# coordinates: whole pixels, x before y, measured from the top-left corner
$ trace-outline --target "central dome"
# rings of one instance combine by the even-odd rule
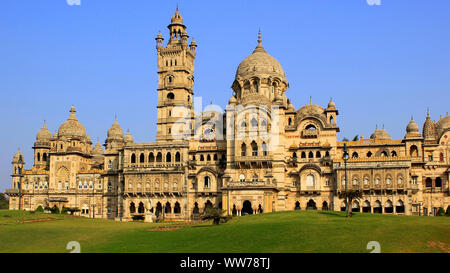
[[[86,131],[84,127],[77,119],[76,114],[75,116],[76,111],[74,107],[72,106],[70,110],[70,115],[67,121],[64,122],[59,128],[58,133],[58,137],[79,137],[81,138],[86,137]]]
[[[261,43],[261,39],[259,34],[258,44],[253,53],[242,61],[237,68],[236,77],[237,80],[244,78],[251,78],[252,76],[265,77],[278,77],[281,81],[286,81],[285,74],[279,62],[273,57],[268,54],[265,50]]]

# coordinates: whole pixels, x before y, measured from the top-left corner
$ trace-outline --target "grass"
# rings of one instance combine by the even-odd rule
[[[379,241],[382,252],[450,252],[450,217],[425,217],[388,215],[356,214],[348,220],[342,212],[317,211],[294,211],[255,215],[234,218],[228,223],[217,226],[206,223],[191,225],[184,225],[180,223],[163,223],[117,222],[108,220],[94,219],[56,214],[47,214],[0,210],[0,252],[69,252],[65,245],[70,241],[78,241],[81,246],[81,252],[158,252],[173,253],[196,252],[276,252],[351,252],[368,253],[366,246],[369,241]],[[180,227],[169,231],[159,231],[151,230],[161,226]],[[50,217],[55,220],[37,222],[22,222],[24,221]]]

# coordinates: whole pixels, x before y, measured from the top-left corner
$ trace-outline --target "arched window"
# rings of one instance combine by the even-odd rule
[[[308,158],[313,158],[314,156],[312,151],[310,151],[308,155]]]
[[[167,94],[167,99],[172,100],[174,100],[175,97],[173,93],[171,92]]]
[[[214,154],[213,159],[215,161],[219,160],[218,159],[218,155],[216,154]]]
[[[306,158],[306,153],[304,152],[301,153],[301,158]]]
[[[293,152],[293,158],[295,158],[296,160],[297,156],[296,152]]]
[[[334,120],[332,116],[330,118],[330,124],[334,124]]]
[[[166,155],[166,162],[171,162],[171,154],[169,151]]]
[[[138,213],[144,213],[145,211],[144,204],[141,202],[140,201],[138,208]]]
[[[241,128],[245,128],[247,126],[245,121],[242,121],[241,126]]]
[[[369,151],[366,155],[369,159],[372,155],[372,152]]]
[[[380,178],[377,177],[375,181],[375,184],[378,185],[380,184]]]
[[[403,182],[403,180],[400,176],[398,179],[398,183],[400,186]]]
[[[330,157],[330,155],[328,151],[326,151],[325,156],[326,157]]]
[[[150,162],[154,162],[155,159],[154,156],[153,152],[150,152],[148,160]]]
[[[418,155],[418,149],[416,145],[412,145],[410,148],[410,156],[415,157],[419,156]]]
[[[136,163],[136,155],[133,153],[131,156],[131,163]]]
[[[244,143],[242,143],[241,148],[241,156],[246,156],[246,151],[247,147],[246,149],[246,144]]]
[[[171,205],[168,201],[165,206],[165,213],[168,214],[172,213]]]
[[[140,163],[144,163],[145,159],[145,157],[143,153],[141,153],[140,156]]]
[[[439,161],[442,162],[444,161],[444,155],[445,154],[441,153],[439,155]]]
[[[211,186],[211,180],[209,176],[205,176],[204,179],[204,188],[210,188]]]
[[[174,208],[174,213],[176,214],[180,214],[181,212],[181,208],[179,202],[176,202]]]
[[[135,205],[133,201],[132,203],[131,201],[129,209],[131,214],[135,213],[136,211]]]
[[[432,179],[428,177],[428,179],[427,177],[425,181],[426,187],[432,187]]]
[[[266,143],[264,142],[263,141],[262,146],[263,156],[267,156],[268,154],[268,148]]]
[[[37,153],[37,161],[40,161],[40,153]]]
[[[180,162],[181,160],[181,156],[179,152],[177,152],[175,156],[175,160],[176,162]]]
[[[381,154],[382,157],[387,157],[388,155],[389,154],[385,151],[384,150]]]
[[[254,118],[252,118],[251,123],[252,128],[253,127],[257,127],[258,123],[256,119]]]
[[[204,161],[204,155],[201,155],[200,157],[200,161]]]
[[[208,153],[207,157],[207,161],[211,161],[211,157]]]
[[[312,124],[308,124],[310,125],[307,125],[305,129],[308,130],[314,130],[312,131],[316,130],[316,127]]]
[[[396,151],[392,151],[391,154],[392,157],[396,157],[397,156],[397,152]]]
[[[162,153],[160,152],[159,151],[156,158],[156,162],[162,162]]]
[[[357,178],[353,178],[353,184],[354,186],[358,185],[358,181]]]
[[[369,184],[369,180],[366,176],[364,179],[364,185],[368,185]]]
[[[292,124],[292,118],[289,117],[288,121],[288,125],[291,126]]]
[[[314,175],[310,174],[308,174],[306,178],[306,186],[309,187],[314,187],[315,185],[315,179]]]
[[[321,154],[320,151],[317,151],[316,154],[316,158],[321,158]]]
[[[252,141],[251,145],[252,149],[252,156],[258,156],[258,147],[255,141]]]
[[[357,152],[353,152],[352,157],[353,158],[358,158],[358,153]]]
[[[253,84],[255,92],[258,93],[259,92],[258,83],[257,81],[253,81]]]

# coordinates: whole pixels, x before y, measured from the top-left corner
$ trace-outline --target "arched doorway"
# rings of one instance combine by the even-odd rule
[[[371,206],[369,201],[367,199],[366,202],[365,200],[363,204],[362,211],[364,213],[370,213],[371,211]]]
[[[234,216],[238,215],[237,214],[237,212],[236,205],[233,205],[232,214]]]
[[[253,214],[252,205],[250,201],[249,200],[245,200],[247,201],[244,201],[242,211],[242,215],[248,215],[246,214],[250,215]]]
[[[295,204],[295,206],[294,210],[300,210],[301,209],[300,204],[300,203],[298,200]]]
[[[355,201],[352,202],[352,212],[360,212],[360,206],[359,202],[355,200]]]
[[[193,210],[193,214],[199,214],[199,209],[198,204],[199,203],[195,202]]]
[[[305,209],[310,210],[315,210],[317,209],[316,204],[314,201],[315,200],[310,199],[307,204],[307,208]]]
[[[373,213],[382,213],[382,209],[381,202],[378,200],[376,200],[373,207]]]
[[[396,209],[395,207],[396,213],[404,213],[405,211],[404,204],[402,200],[398,200],[396,204]]]
[[[345,202],[342,202],[340,207],[340,211],[342,211],[342,212],[346,211],[346,206]]]
[[[206,213],[207,209],[209,209],[213,208],[213,205],[209,199],[206,203],[205,201],[205,205],[204,210]]]
[[[162,213],[162,204],[159,202],[158,202],[156,207],[156,211],[155,213],[156,217],[159,217]]]
[[[134,202],[131,202],[130,205],[129,210],[131,214],[135,213],[136,210]]]
[[[144,213],[145,212],[144,208],[144,204],[141,202],[140,201],[138,208],[138,213]]]
[[[322,205],[322,210],[328,210],[328,204],[325,200]]]
[[[393,213],[393,205],[391,201],[389,199],[385,204],[385,213]]]

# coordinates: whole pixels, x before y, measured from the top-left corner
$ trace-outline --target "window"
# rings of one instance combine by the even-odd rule
[[[439,156],[439,161],[442,162],[444,161],[444,157],[443,153],[440,153]]]
[[[305,129],[308,130],[315,131],[316,129],[316,127],[314,125],[310,124],[308,126],[307,125]]]
[[[435,180],[435,187],[442,187],[442,181],[440,177],[437,177]]]
[[[171,92],[167,94],[167,99],[172,100],[174,100],[174,94]]]
[[[131,163],[136,163],[136,155],[133,153],[131,156]]]
[[[251,123],[252,128],[253,127],[257,127],[258,125],[258,123],[256,119],[254,118],[252,118]]]
[[[313,158],[314,157],[313,152],[310,151],[308,155],[308,158]]]
[[[306,153],[304,152],[301,153],[301,158],[306,158]]]
[[[357,179],[355,177],[353,180],[353,184],[355,187],[358,183]]]
[[[108,191],[111,191],[112,190],[112,186],[111,182],[108,182]]]
[[[154,154],[151,152],[149,155],[148,161],[150,162],[154,162],[155,158],[154,159]]]
[[[252,156],[258,156],[258,147],[255,141],[252,141],[251,145],[252,147]]]
[[[413,185],[417,185],[417,179],[418,177],[417,176],[413,176],[412,179],[411,184]]]
[[[37,153],[37,161],[40,161],[40,153]]]
[[[398,179],[398,183],[400,186],[403,182],[403,180],[400,176]]]
[[[397,152],[396,151],[392,151],[391,154],[392,157],[396,157],[397,156]]]
[[[292,118],[289,118],[288,121],[288,125],[291,126],[292,124]]]
[[[369,158],[372,156],[372,152],[369,151],[366,156]]]
[[[242,143],[241,148],[241,156],[246,156],[246,151],[247,147],[246,149],[246,144],[244,143]]]
[[[108,169],[112,169],[112,164],[111,160],[109,160],[108,165]]]
[[[358,153],[357,152],[353,152],[352,157],[353,158],[358,158]]]
[[[415,157],[419,156],[418,155],[418,149],[416,145],[412,145],[410,148],[410,156]]]
[[[364,185],[368,185],[369,183],[369,181],[367,177],[365,178],[364,179]]]
[[[175,160],[176,162],[180,162],[181,160],[181,156],[179,152],[177,152],[175,156]]]
[[[317,151],[316,154],[316,158],[321,158],[321,154],[320,151]]]
[[[389,185],[391,184],[391,178],[387,178],[386,180],[386,184]]]
[[[200,161],[204,161],[204,155],[201,155],[200,157]]]
[[[93,183],[91,180],[89,183],[89,188],[92,189],[93,189]]]
[[[82,189],[82,182],[80,180],[78,187],[78,189]]]
[[[208,153],[207,157],[207,161],[211,161],[211,157]]]
[[[431,153],[428,157],[429,162],[430,161],[433,161],[433,156]]]
[[[210,178],[209,176],[205,176],[204,179],[204,188],[210,188],[211,185]]]
[[[268,154],[267,144],[264,142],[262,144],[263,156],[267,156]]]
[[[325,184],[325,186],[330,186],[330,183],[329,179],[326,179]]]
[[[292,184],[295,188],[297,185],[297,180],[294,179],[292,183]]]
[[[98,182],[98,189],[102,189],[102,182]]]
[[[380,184],[380,179],[378,178],[376,178],[375,184],[378,185]]]
[[[87,189],[88,187],[87,181],[84,181],[84,189]]]
[[[62,183],[60,180],[58,183],[58,189],[61,190],[62,188]]]
[[[315,183],[315,178],[312,174],[308,174],[306,178],[306,183],[307,187],[314,187]]]
[[[139,161],[140,163],[144,163],[145,159],[145,157],[143,153],[141,153],[140,156],[140,160]]]
[[[166,162],[171,162],[171,153],[170,152],[166,154]]]

